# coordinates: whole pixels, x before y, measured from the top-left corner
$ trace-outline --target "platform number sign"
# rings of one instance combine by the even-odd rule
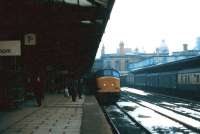
[[[27,45],[36,45],[36,34],[32,33],[30,33],[25,35],[24,36],[24,44]]]

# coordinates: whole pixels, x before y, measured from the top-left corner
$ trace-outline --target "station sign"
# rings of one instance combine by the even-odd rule
[[[29,34],[25,34],[24,37],[24,45],[36,45],[36,34],[32,33],[27,33]]]
[[[21,41],[17,41],[19,40],[15,41],[0,41],[0,56],[20,56],[21,54]]]

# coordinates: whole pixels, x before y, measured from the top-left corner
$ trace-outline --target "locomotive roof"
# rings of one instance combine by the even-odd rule
[[[102,71],[109,70],[115,71],[119,73],[119,71],[115,69],[109,68],[111,69],[107,68],[105,69],[101,69],[96,71],[95,73]]]
[[[135,73],[152,72],[150,73],[163,72],[174,71],[181,70],[185,69],[198,68],[200,67],[200,56],[195,56],[197,57],[194,57],[186,59],[176,61],[167,63],[166,64],[162,64],[149,67],[147,67],[140,69],[132,71],[130,72]]]

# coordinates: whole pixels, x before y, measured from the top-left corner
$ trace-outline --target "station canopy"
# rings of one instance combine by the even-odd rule
[[[17,62],[22,65],[24,69],[28,71],[49,70],[57,68],[63,73],[74,72],[78,75],[82,75],[90,70],[94,61],[97,50],[111,12],[115,0],[11,0],[0,0],[0,41],[20,41],[21,45],[21,55],[17,57]],[[9,57],[0,57],[2,61]]]

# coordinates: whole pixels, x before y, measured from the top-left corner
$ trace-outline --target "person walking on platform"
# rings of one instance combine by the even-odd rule
[[[77,81],[78,80],[74,79],[72,81],[72,91],[71,89],[72,101],[75,102],[76,101],[77,93]]]
[[[33,87],[33,91],[36,98],[36,99],[38,106],[41,106],[42,102],[42,100],[44,97],[42,86],[42,81],[41,83],[40,77],[38,77],[34,80]]]

